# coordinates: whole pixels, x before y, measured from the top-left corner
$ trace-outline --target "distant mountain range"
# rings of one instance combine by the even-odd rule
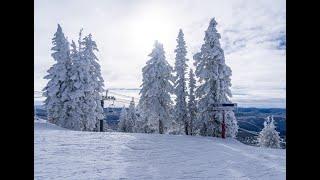
[[[238,108],[235,112],[238,121],[239,129],[237,136],[237,139],[242,142],[246,144],[255,145],[257,145],[257,136],[253,134],[255,134],[259,133],[262,129],[264,125],[263,124],[267,116],[273,116],[275,121],[276,130],[280,133],[280,137],[284,139],[284,143],[285,142],[286,136],[286,109],[280,108]],[[286,144],[282,143],[281,145],[284,149],[285,145]]]
[[[239,109],[235,112],[238,122],[239,126],[244,129],[246,129],[250,131],[260,132],[263,127],[263,124],[267,116],[273,116],[276,124],[276,130],[280,132],[280,136],[285,136],[286,132],[286,109],[274,108],[265,109],[259,108],[237,108]]]

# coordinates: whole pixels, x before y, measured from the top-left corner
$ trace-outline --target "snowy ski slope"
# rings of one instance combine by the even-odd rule
[[[248,179],[271,180],[281,180],[286,178],[285,174],[286,170],[285,162],[286,158],[286,153],[284,149],[268,149],[244,145],[237,141],[232,139],[223,140],[218,138],[164,135],[152,134],[105,132],[82,132],[66,130],[44,121],[35,121],[34,151],[34,173],[35,179],[73,179],[77,180],[86,179],[135,179],[224,179],[229,180],[233,179],[242,180]]]

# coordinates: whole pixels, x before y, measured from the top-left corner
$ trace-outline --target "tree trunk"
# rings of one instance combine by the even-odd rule
[[[190,120],[190,134],[192,137],[193,133],[193,122],[191,118]]]
[[[186,135],[189,135],[188,129],[189,127],[188,128],[188,123],[189,122],[185,121],[185,131]]]
[[[163,124],[161,120],[159,120],[159,133],[162,134],[163,134]]]

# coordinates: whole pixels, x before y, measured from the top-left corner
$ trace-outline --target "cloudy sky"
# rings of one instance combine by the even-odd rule
[[[58,22],[62,27],[63,31],[70,41],[78,39],[79,29],[84,28],[84,34],[92,34],[99,48],[98,55],[106,88],[139,88],[142,79],[141,69],[149,58],[147,55],[152,51],[154,40],[158,40],[164,44],[167,59],[170,64],[174,65],[174,50],[179,28],[183,29],[188,50],[189,66],[194,69],[192,55],[199,51],[203,42],[204,32],[208,26],[210,20],[213,16],[218,23],[217,29],[221,35],[221,43],[225,53],[226,62],[231,68],[233,72],[232,79],[232,89],[233,95],[232,100],[240,106],[263,107],[285,107],[286,75],[286,2],[282,0],[202,0],[198,1],[194,0],[93,0],[35,0],[34,57],[34,86],[35,90],[41,90],[45,85],[47,81],[43,79],[48,69],[54,62],[50,55],[51,40],[57,28]]]

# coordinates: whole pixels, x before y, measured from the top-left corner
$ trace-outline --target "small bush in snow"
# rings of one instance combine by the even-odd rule
[[[274,121],[273,117],[267,117],[267,119],[264,123],[264,127],[260,133],[258,138],[259,146],[263,147],[274,148],[280,148],[280,139],[279,132],[277,132],[275,128]]]

